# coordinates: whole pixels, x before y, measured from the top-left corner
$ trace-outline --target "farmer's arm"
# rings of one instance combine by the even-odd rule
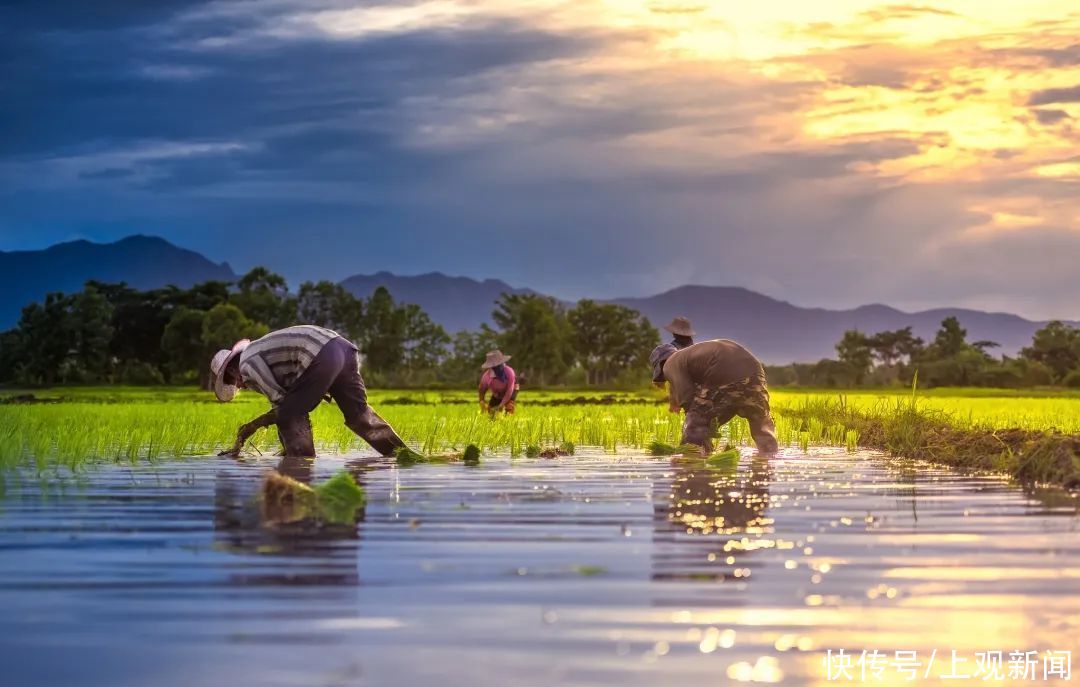
[[[487,410],[486,397],[486,393],[489,387],[490,371],[485,371],[481,376],[481,377],[478,389],[478,395],[482,410]]]
[[[680,409],[688,406],[693,397],[693,385],[685,367],[676,355],[668,360],[664,368],[664,375],[667,379],[669,384],[669,411],[678,413]]]
[[[237,434],[237,438],[232,448],[221,453],[220,455],[230,455],[237,456],[247,441],[255,432],[264,427],[276,424],[277,420],[277,412],[276,408],[271,408],[271,410],[240,426]]]

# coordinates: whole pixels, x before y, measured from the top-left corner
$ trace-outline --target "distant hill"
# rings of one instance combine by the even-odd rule
[[[0,252],[0,329],[9,328],[16,323],[24,306],[32,302],[41,301],[49,291],[74,292],[81,290],[86,281],[92,279],[108,282],[125,282],[134,288],[147,289],[173,284],[183,288],[208,280],[233,280],[237,277],[227,263],[215,264],[198,253],[178,247],[161,238],[136,235],[112,243],[100,244],[82,240],[58,244],[44,250]]]
[[[930,341],[945,317],[956,316],[967,331],[969,341],[990,340],[1000,344],[1001,348],[990,350],[995,355],[1017,353],[1022,347],[1030,344],[1033,333],[1046,323],[1030,321],[1015,315],[954,308],[944,308],[908,313],[883,305],[869,305],[847,310],[803,308],[738,287],[682,286],[651,297],[617,299],[613,301],[640,311],[659,327],[676,314],[691,318],[698,333],[698,339],[729,338],[745,344],[759,357],[767,363],[810,362],[835,355],[834,346],[846,329],[857,329],[869,333],[911,326],[915,334]]]
[[[452,277],[436,272],[413,276],[398,276],[385,271],[370,275],[355,275],[344,280],[340,283],[355,296],[366,298],[380,286],[385,286],[396,300],[420,305],[432,318],[451,333],[465,329],[476,329],[483,323],[491,323],[491,314],[496,300],[504,293],[536,293],[530,290],[514,288],[500,280],[488,279],[481,281],[465,277]]]
[[[651,297],[611,299],[645,314],[658,328],[678,314],[692,319],[701,339],[723,337],[741,341],[767,363],[810,362],[835,355],[834,346],[845,330],[856,328],[868,333],[911,326],[916,334],[930,341],[944,317],[956,316],[968,331],[969,340],[993,340],[1002,345],[991,353],[1015,354],[1045,322],[1034,322],[1014,315],[953,308],[945,308],[909,313],[884,305],[869,305],[847,310],[799,307],[743,288],[687,285]],[[111,282],[124,281],[136,288],[152,288],[170,284],[184,287],[210,279],[233,280],[237,277],[227,263],[217,264],[192,251],[184,250],[160,238],[134,236],[107,245],[82,241],[60,244],[42,251],[0,252],[0,330],[14,325],[24,304],[42,299],[48,291],[78,291],[88,278]],[[413,276],[399,276],[385,271],[370,275],[355,275],[341,282],[353,294],[366,298],[379,286],[386,286],[396,300],[418,304],[450,332],[475,328],[489,320],[495,302],[502,293],[536,293],[530,289],[515,288],[502,281],[452,277],[436,272]]]

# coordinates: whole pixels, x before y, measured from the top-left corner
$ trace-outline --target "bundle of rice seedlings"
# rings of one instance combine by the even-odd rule
[[[465,449],[463,453],[462,459],[465,465],[469,465],[472,466],[480,464],[480,450],[475,444],[469,444]]]
[[[269,471],[264,478],[262,492],[262,507],[264,518],[269,523],[289,523],[311,518],[334,523],[348,523],[353,521],[357,510],[365,504],[366,496],[351,474],[343,470],[326,482],[314,488],[276,471]]]
[[[364,491],[349,472],[342,470],[325,482],[314,489],[318,510],[325,520],[332,522],[348,522],[352,521],[357,510],[366,504],[366,496]]]
[[[686,455],[701,455],[701,447],[690,444],[684,444],[676,446],[657,441],[650,443],[650,453],[655,456]]]
[[[395,458],[398,465],[409,466],[419,463],[444,463],[461,461],[468,465],[478,465],[480,461],[480,450],[475,444],[469,444],[463,452],[436,454],[422,454],[406,446],[400,447],[395,454]]]
[[[740,453],[738,449],[729,445],[725,449],[706,458],[706,464],[710,466],[719,467],[732,467],[737,466],[740,458]]]

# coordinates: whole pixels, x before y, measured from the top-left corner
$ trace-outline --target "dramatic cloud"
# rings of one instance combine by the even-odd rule
[[[1069,3],[963,0],[914,5],[848,0],[745,3],[739,6],[660,0],[346,2],[342,0],[218,0],[205,2],[59,4],[0,9],[0,24],[8,27],[0,63],[5,98],[0,145],[0,248],[37,247],[75,235],[108,240],[131,232],[156,233],[242,268],[264,262],[294,278],[335,278],[384,268],[407,274],[429,270],[497,277],[567,297],[643,294],[689,282],[742,285],[803,304],[840,306],[882,301],[910,307],[945,304],[1014,307],[1031,316],[1080,317],[1080,282],[1063,274],[1080,247],[1079,15]]]

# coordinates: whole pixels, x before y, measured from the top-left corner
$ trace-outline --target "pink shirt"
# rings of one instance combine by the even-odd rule
[[[504,365],[505,375],[505,380],[502,380],[495,376],[491,369],[485,370],[481,377],[479,387],[479,393],[482,395],[489,390],[496,396],[501,396],[504,402],[509,400],[509,396],[512,394],[516,384],[516,375],[513,369],[509,365]]]

